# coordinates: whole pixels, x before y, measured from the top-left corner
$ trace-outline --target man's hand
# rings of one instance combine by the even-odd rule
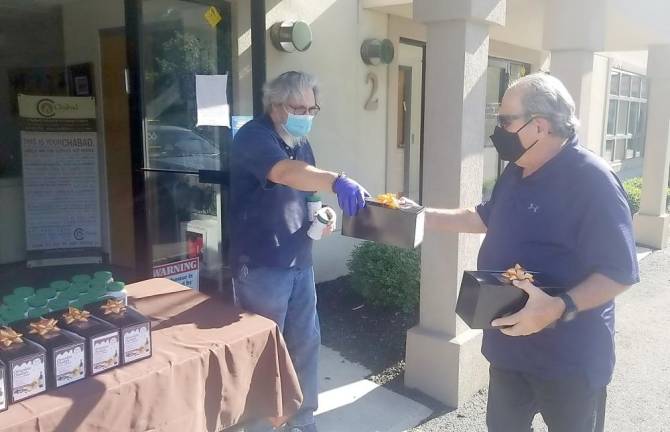
[[[336,230],[337,222],[337,216],[336,212],[329,207],[327,208],[330,210],[331,216],[331,220],[324,228],[322,232],[322,236],[321,239],[325,238],[329,236]]]
[[[332,189],[337,195],[339,206],[347,216],[355,216],[359,210],[365,207],[365,198],[370,196],[366,189],[362,187],[359,183],[345,176],[341,175],[333,182]]]
[[[491,324],[495,327],[504,327],[499,330],[509,336],[524,336],[533,334],[542,330],[559,319],[563,313],[565,305],[560,298],[550,296],[527,280],[523,281],[513,281],[514,286],[518,287],[527,293],[529,297],[527,302],[523,309],[514,314],[494,320]]]

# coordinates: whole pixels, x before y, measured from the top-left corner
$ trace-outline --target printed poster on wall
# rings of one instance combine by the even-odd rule
[[[19,94],[18,99],[21,133],[27,248],[29,252],[28,266],[33,266],[101,262],[101,224],[99,186],[98,145],[97,140],[95,98],[89,97],[33,96]]]

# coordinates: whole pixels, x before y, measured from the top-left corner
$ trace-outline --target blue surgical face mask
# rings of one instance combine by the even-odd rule
[[[299,115],[288,113],[288,117],[284,127],[287,132],[294,137],[298,138],[302,138],[308,135],[311,130],[312,125],[314,116],[306,114],[304,115]]]

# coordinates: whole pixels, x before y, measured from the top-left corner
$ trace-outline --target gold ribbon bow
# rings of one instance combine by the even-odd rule
[[[47,319],[43,318],[38,321],[30,323],[29,326],[32,329],[28,332],[31,334],[38,334],[43,337],[47,335],[52,332],[56,332],[60,330],[57,326],[58,321],[55,319]]]
[[[388,193],[384,194],[377,195],[375,201],[387,207],[394,209],[399,209],[400,207],[398,200],[397,195],[393,193]]]
[[[115,314],[119,314],[123,313],[126,309],[123,300],[116,300],[110,299],[100,308],[104,310],[104,315]]]
[[[517,264],[512,268],[508,269],[501,275],[504,277],[510,281],[510,282],[516,280],[520,281],[527,280],[534,283],[534,279],[533,275],[525,271],[521,265]]]
[[[78,309],[73,307],[69,307],[68,312],[62,315],[63,318],[68,325],[76,321],[83,322],[88,321],[88,319],[91,315],[90,312]]]
[[[2,327],[0,330],[0,343],[5,347],[9,347],[13,344],[18,344],[23,342],[22,334],[18,333],[12,329],[8,327]]]

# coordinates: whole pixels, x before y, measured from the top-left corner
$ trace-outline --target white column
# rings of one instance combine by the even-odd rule
[[[575,101],[576,109],[576,114],[580,121],[579,136],[581,143],[600,155],[603,139],[603,121],[606,97],[597,100],[594,96],[594,82],[606,82],[606,79],[594,80],[594,63],[595,57],[593,52],[585,50],[561,50],[551,52],[551,74],[562,81]],[[607,69],[605,66],[605,75]]]
[[[431,207],[446,208],[470,207],[480,202],[482,188],[485,99],[490,23],[504,23],[505,0],[414,0],[414,19],[425,22],[428,27],[425,116],[424,170],[423,174],[424,204]],[[488,377],[487,364],[480,352],[481,344],[481,331],[470,330],[455,314],[455,306],[463,270],[474,269],[480,242],[478,236],[439,233],[427,231],[422,249],[420,324],[408,332],[405,383],[408,387],[415,388],[450,406],[459,406],[486,384]]]
[[[576,103],[576,115],[580,120],[579,137],[582,144],[598,154],[602,153],[603,139],[604,117],[607,98],[606,85],[609,72],[607,58],[593,54],[604,49],[606,30],[606,15],[609,0],[590,0],[586,2],[579,0],[546,0],[546,16],[544,30],[544,48],[551,51],[550,72],[564,83]]]
[[[668,171],[670,167],[670,98],[670,45],[651,46],[649,50],[647,73],[649,87],[648,116],[646,138],[644,153],[643,187],[639,213],[635,215],[635,223],[636,241],[640,244],[658,249],[664,248],[667,244],[670,229],[668,225],[668,216],[666,206],[666,193],[668,182]]]

